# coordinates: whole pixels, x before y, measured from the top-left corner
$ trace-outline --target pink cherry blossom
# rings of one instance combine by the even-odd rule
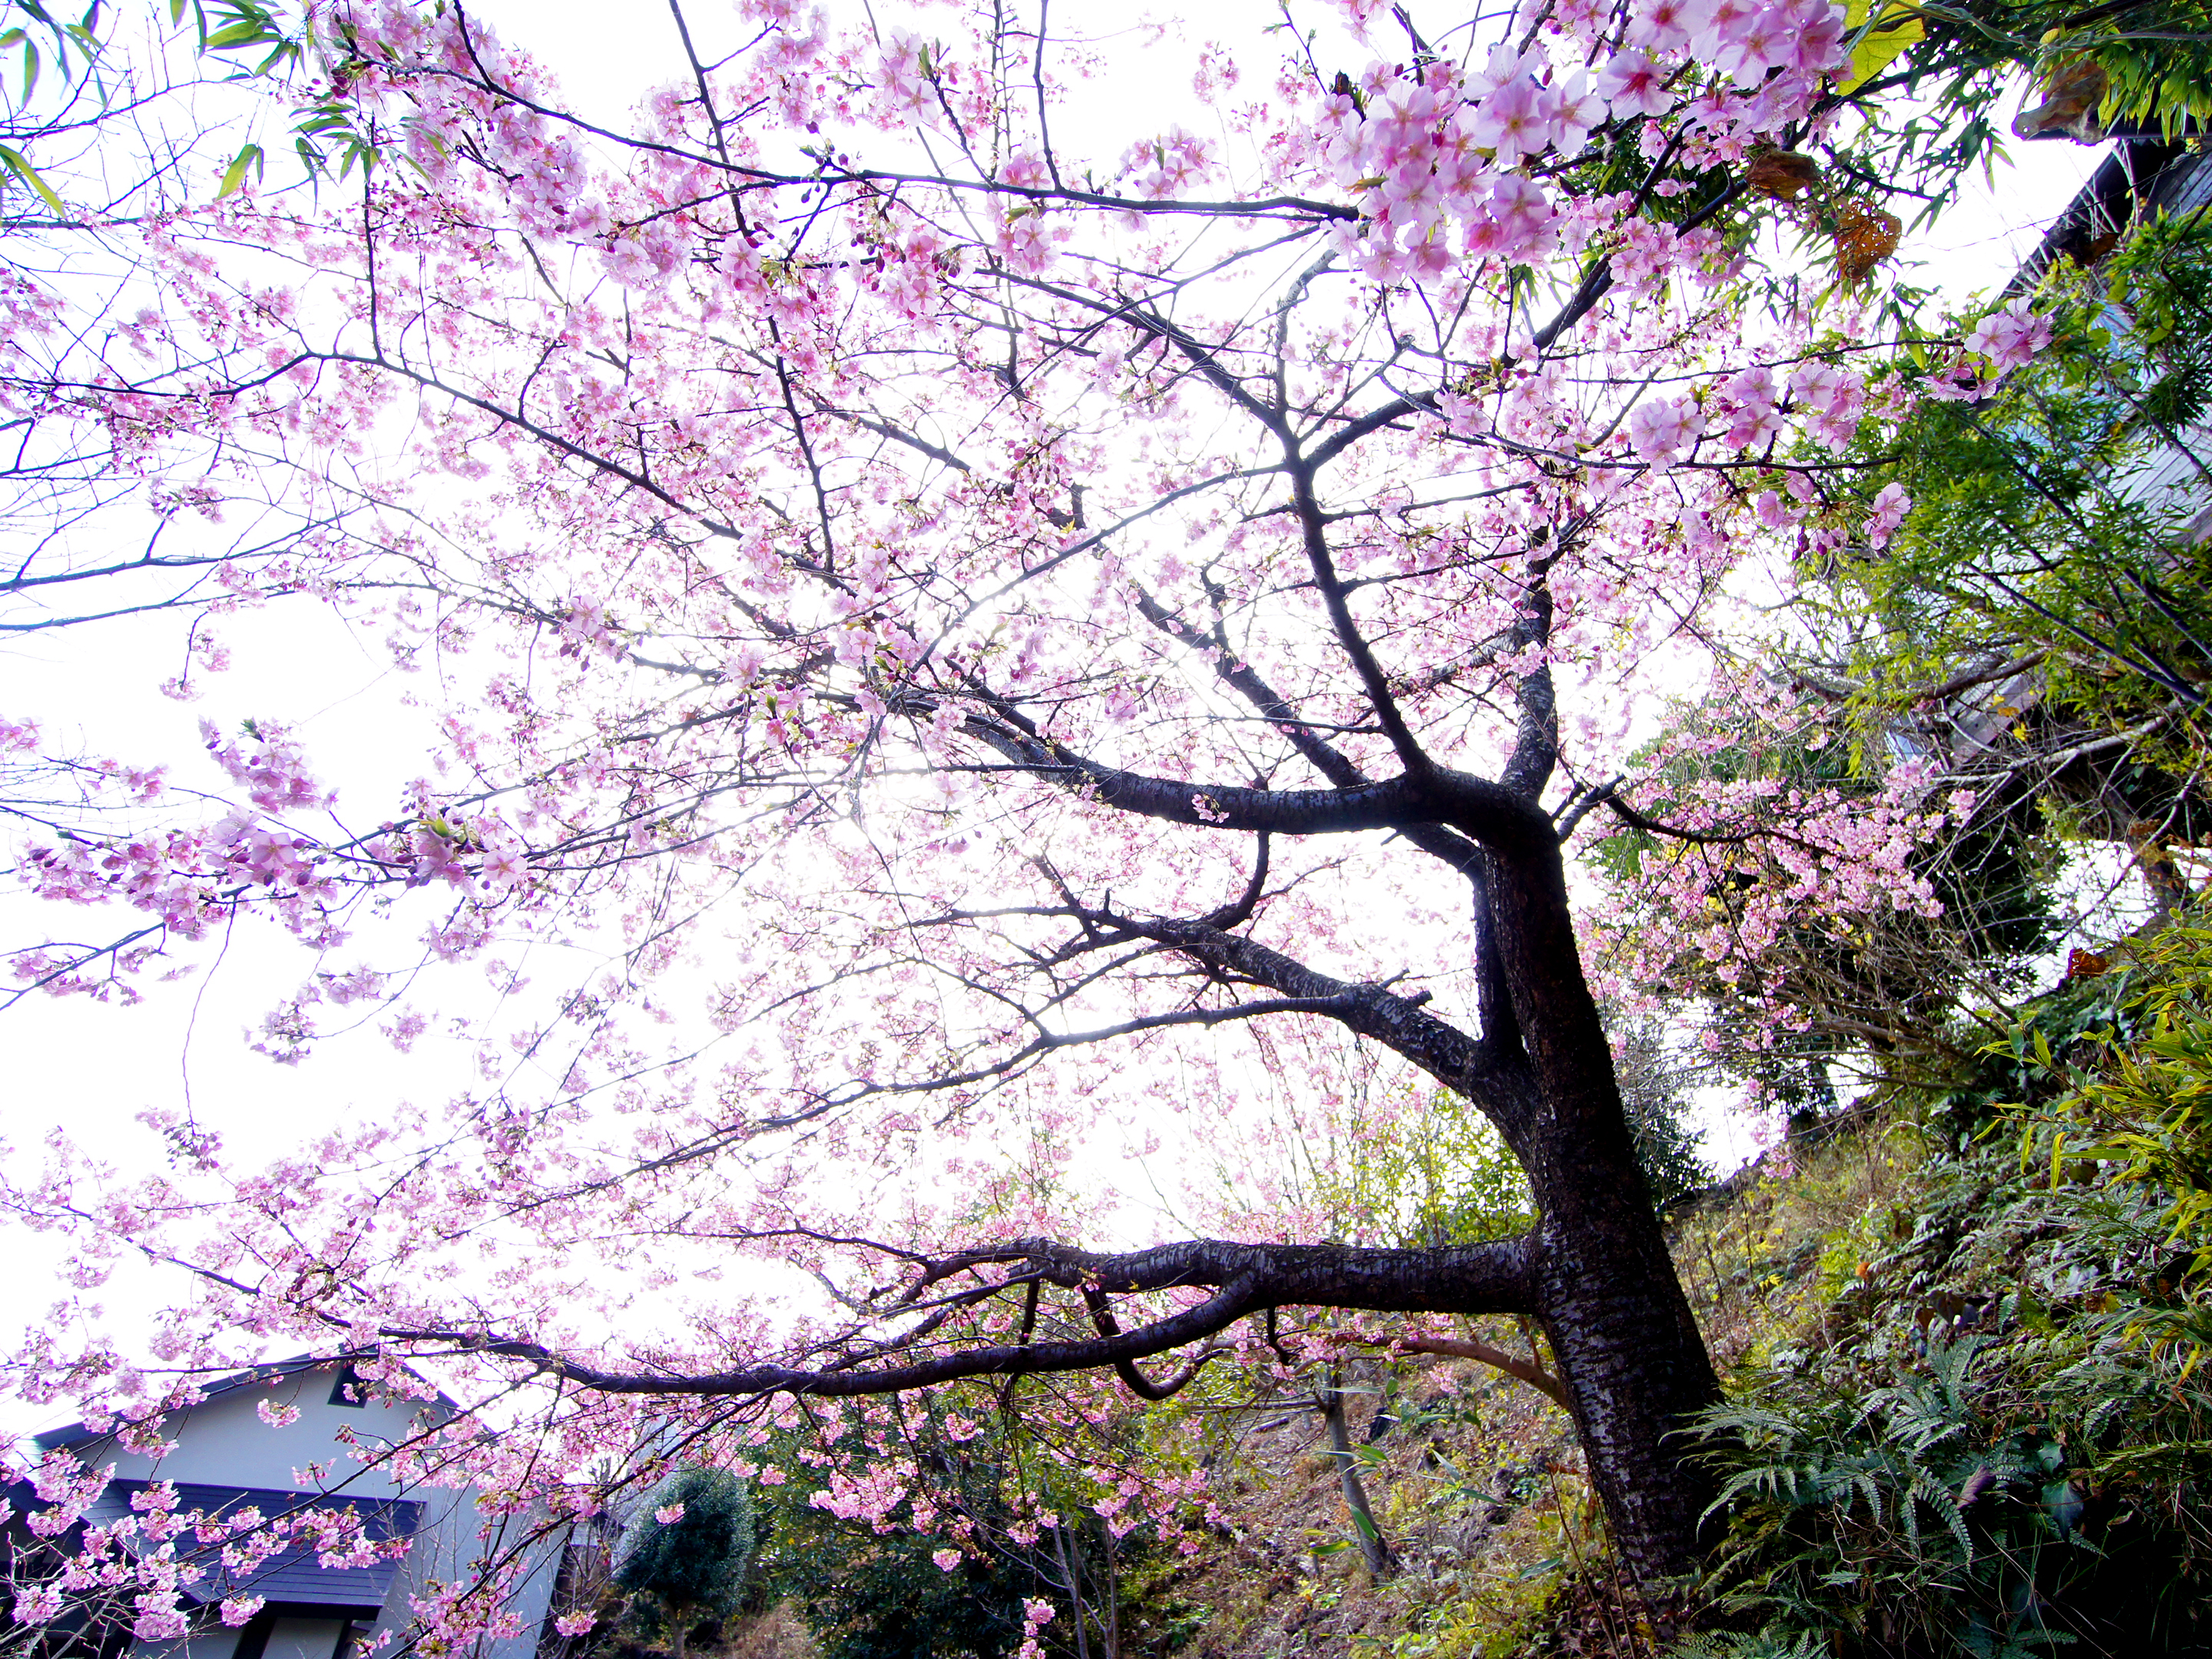
[[[1639,458],[1656,466],[1668,466],[1686,457],[1702,430],[1705,420],[1693,399],[1686,398],[1651,398],[1638,404],[1628,417],[1630,442]]]
[[[1911,509],[1912,499],[1901,484],[1893,482],[1886,485],[1874,498],[1866,531],[1869,544],[1876,549],[1886,547],[1897,529]]]
[[[1632,44],[1662,52],[1680,51],[1711,27],[1714,10],[1713,0],[1653,0],[1635,9],[1627,35]],[[1723,6],[1731,4],[1734,0],[1718,0]]]
[[[1474,1043],[1485,990],[1466,875],[1407,833],[1437,805],[1309,833],[1294,812],[1349,811],[1428,778],[1501,777],[1528,731],[1558,731],[1516,811],[1557,823],[1570,778],[1622,778],[1622,799],[1710,758],[1688,742],[1653,760],[1634,720],[1680,689],[1684,652],[1747,650],[1734,600],[1794,550],[1846,547],[1867,489],[1846,444],[1927,397],[1983,387],[2048,340],[2018,307],[1983,320],[1944,383],[1883,375],[1823,300],[1751,316],[1734,275],[1765,255],[1737,217],[1683,226],[1684,189],[1820,113],[1839,9],[1721,0],[1553,8],[1562,33],[1481,22],[1465,63],[1385,43],[1341,77],[1203,60],[1204,106],[1117,112],[1097,59],[966,9],[932,12],[930,39],[787,0],[741,0],[743,44],[585,130],[539,66],[465,9],[345,0],[346,82],[319,88],[392,152],[345,188],[129,204],[98,231],[118,282],[55,291],[0,270],[1,396],[44,456],[92,458],[51,486],[84,544],[204,548],[169,655],[113,669],[149,706],[147,754],[82,755],[35,686],[0,731],[30,933],[8,951],[9,996],[163,997],[164,975],[289,962],[246,1036],[314,1103],[351,1042],[410,1051],[434,1083],[247,1137],[157,1101],[130,1149],[26,1141],[0,1174],[0,1203],[64,1245],[63,1308],[5,1379],[41,1412],[64,1401],[149,1456],[197,1390],[276,1353],[342,1357],[424,1427],[301,1452],[300,1487],[337,1490],[355,1473],[483,1492],[501,1528],[629,1514],[679,1448],[856,1523],[927,1534],[940,1569],[1080,1521],[1193,1551],[1228,1498],[1194,1460],[1140,1460],[1112,1375],[970,1378],[842,1401],[793,1375],[890,1375],[918,1317],[933,1356],[1092,1329],[1091,1293],[1146,1321],[1205,1307],[1207,1287],[1029,1272],[1024,1251],[1158,1227],[1097,1197],[1109,1159],[1230,1171],[1200,1217],[1212,1241],[1340,1237],[1255,1121],[1347,1126],[1352,1099],[1417,1102],[1416,1056],[1369,1039],[1415,1020]],[[1794,919],[1929,913],[1912,858],[1952,806],[1904,766],[1851,793],[1715,775],[1686,792],[1685,840],[1613,909],[1553,920],[1622,983],[1750,982]],[[195,1534],[240,1574],[295,1548],[353,1566],[394,1559],[347,1518],[207,1518],[167,1493],[88,1528],[106,1465],[43,1461],[26,1529],[71,1552],[62,1589],[17,1594],[25,1623],[106,1594],[150,1642],[177,1630]],[[216,710],[295,615],[375,653],[370,690],[336,701],[313,671],[167,753],[159,681]],[[942,1488],[922,1445],[971,1442],[1005,1410],[1042,1413],[1057,1462],[988,1538]],[[416,1577],[410,1642],[444,1653],[512,1631],[526,1561],[493,1551]],[[1339,1350],[1291,1320],[1216,1332],[1237,1363],[1291,1384]],[[107,1329],[91,1301],[123,1262],[178,1263],[173,1304],[145,1330]],[[1866,540],[1893,537],[1911,504],[1894,485],[1866,505]],[[1713,917],[1714,859],[1755,878],[1737,914]],[[1779,731],[1800,716],[1753,684],[1717,691]],[[270,89],[203,86],[214,134]],[[1398,1020],[1347,1032],[1343,1010],[1382,999]],[[1190,62],[1143,59],[1180,96]],[[649,1390],[584,1381],[648,1369]],[[1024,1651],[1053,1616],[1027,1603]]]
[[[1563,155],[1572,155],[1584,147],[1592,131],[1608,118],[1608,100],[1590,85],[1587,73],[1577,68],[1553,91],[1553,118],[1555,123],[1554,143]]]
[[[1996,372],[2002,373],[2022,366],[2048,347],[2053,334],[2049,319],[2032,311],[2029,301],[2022,299],[1983,318],[1967,335],[1965,342],[1966,350],[1984,356]]]
[[[1534,80],[1521,75],[1483,97],[1468,125],[1469,137],[1478,145],[1492,149],[1500,166],[1512,168],[1528,157],[1541,154],[1551,146],[1558,129],[1557,109]]]
[[[1597,94],[1606,100],[1616,117],[1630,113],[1655,117],[1667,112],[1674,100],[1666,88],[1667,76],[1651,57],[1644,52],[1632,50],[1614,53],[1599,71],[1594,86]]]

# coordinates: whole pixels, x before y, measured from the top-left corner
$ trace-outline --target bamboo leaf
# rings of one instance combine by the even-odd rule
[[[210,52],[230,51],[243,46],[261,44],[278,38],[258,21],[250,20],[234,24],[210,36],[204,44],[203,50]]]
[[[58,216],[66,211],[62,201],[19,151],[0,144],[0,162],[35,191]]]
[[[1847,78],[1838,83],[1839,91],[1849,92],[1864,84],[1889,65],[1907,46],[1923,40],[1926,32],[1917,9],[1899,5],[1879,11],[1869,23],[1869,12],[1875,10],[1874,0],[1850,0],[1846,9],[1844,27],[1852,42],[1851,63]]]
[[[222,199],[241,189],[248,167],[254,167],[258,176],[258,167],[263,156],[261,146],[249,143],[242,148],[222,178],[215,199]]]

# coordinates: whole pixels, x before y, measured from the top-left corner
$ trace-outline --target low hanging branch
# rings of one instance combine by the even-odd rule
[[[1408,1354],[1427,1354],[1473,1359],[1492,1366],[1535,1388],[1564,1409],[1571,1407],[1563,1383],[1531,1358],[1524,1359],[1474,1338],[1458,1339],[1403,1334],[1389,1344],[1395,1352]]]

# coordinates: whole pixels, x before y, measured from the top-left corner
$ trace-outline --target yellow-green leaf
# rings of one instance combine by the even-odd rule
[[[208,52],[227,52],[279,39],[257,21],[248,21],[232,25],[209,36],[202,50]]]
[[[19,151],[0,144],[0,162],[35,191],[58,216],[64,214],[66,210],[61,200]]]
[[[242,148],[223,176],[216,193],[216,199],[222,199],[241,188],[248,167],[260,163],[263,153],[258,144],[248,143]]]
[[[1844,25],[1846,35],[1852,42],[1851,63],[1847,79],[1839,83],[1839,90],[1848,92],[1860,86],[1881,72],[1908,46],[1925,38],[1921,14],[1914,8],[1882,0],[1848,0]]]

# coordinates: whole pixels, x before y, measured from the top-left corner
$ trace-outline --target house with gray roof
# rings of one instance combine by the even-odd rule
[[[187,1529],[174,1540],[179,1559],[205,1571],[185,1593],[192,1629],[180,1641],[131,1644],[125,1632],[93,1644],[105,1659],[323,1659],[390,1650],[414,1620],[413,1598],[477,1580],[487,1569],[513,1563],[520,1572],[514,1635],[480,1640],[469,1659],[532,1659],[546,1620],[562,1541],[544,1526],[544,1516],[507,1516],[483,1509],[472,1487],[398,1483],[377,1460],[378,1453],[415,1442],[456,1413],[450,1399],[407,1399],[357,1378],[350,1363],[301,1358],[260,1367],[210,1386],[202,1402],[173,1413],[162,1425],[172,1449],[157,1458],[126,1449],[109,1436],[75,1425],[35,1437],[39,1450],[66,1449],[112,1477],[80,1524],[100,1528],[133,1512],[133,1500],[156,1481],[174,1483],[179,1509],[231,1521],[258,1516],[272,1542],[288,1519],[337,1513],[357,1521],[368,1540],[405,1545],[365,1565],[322,1565],[313,1544],[288,1533],[272,1554],[247,1549],[243,1559]],[[263,1603],[243,1626],[225,1625],[219,1609],[225,1599]]]

